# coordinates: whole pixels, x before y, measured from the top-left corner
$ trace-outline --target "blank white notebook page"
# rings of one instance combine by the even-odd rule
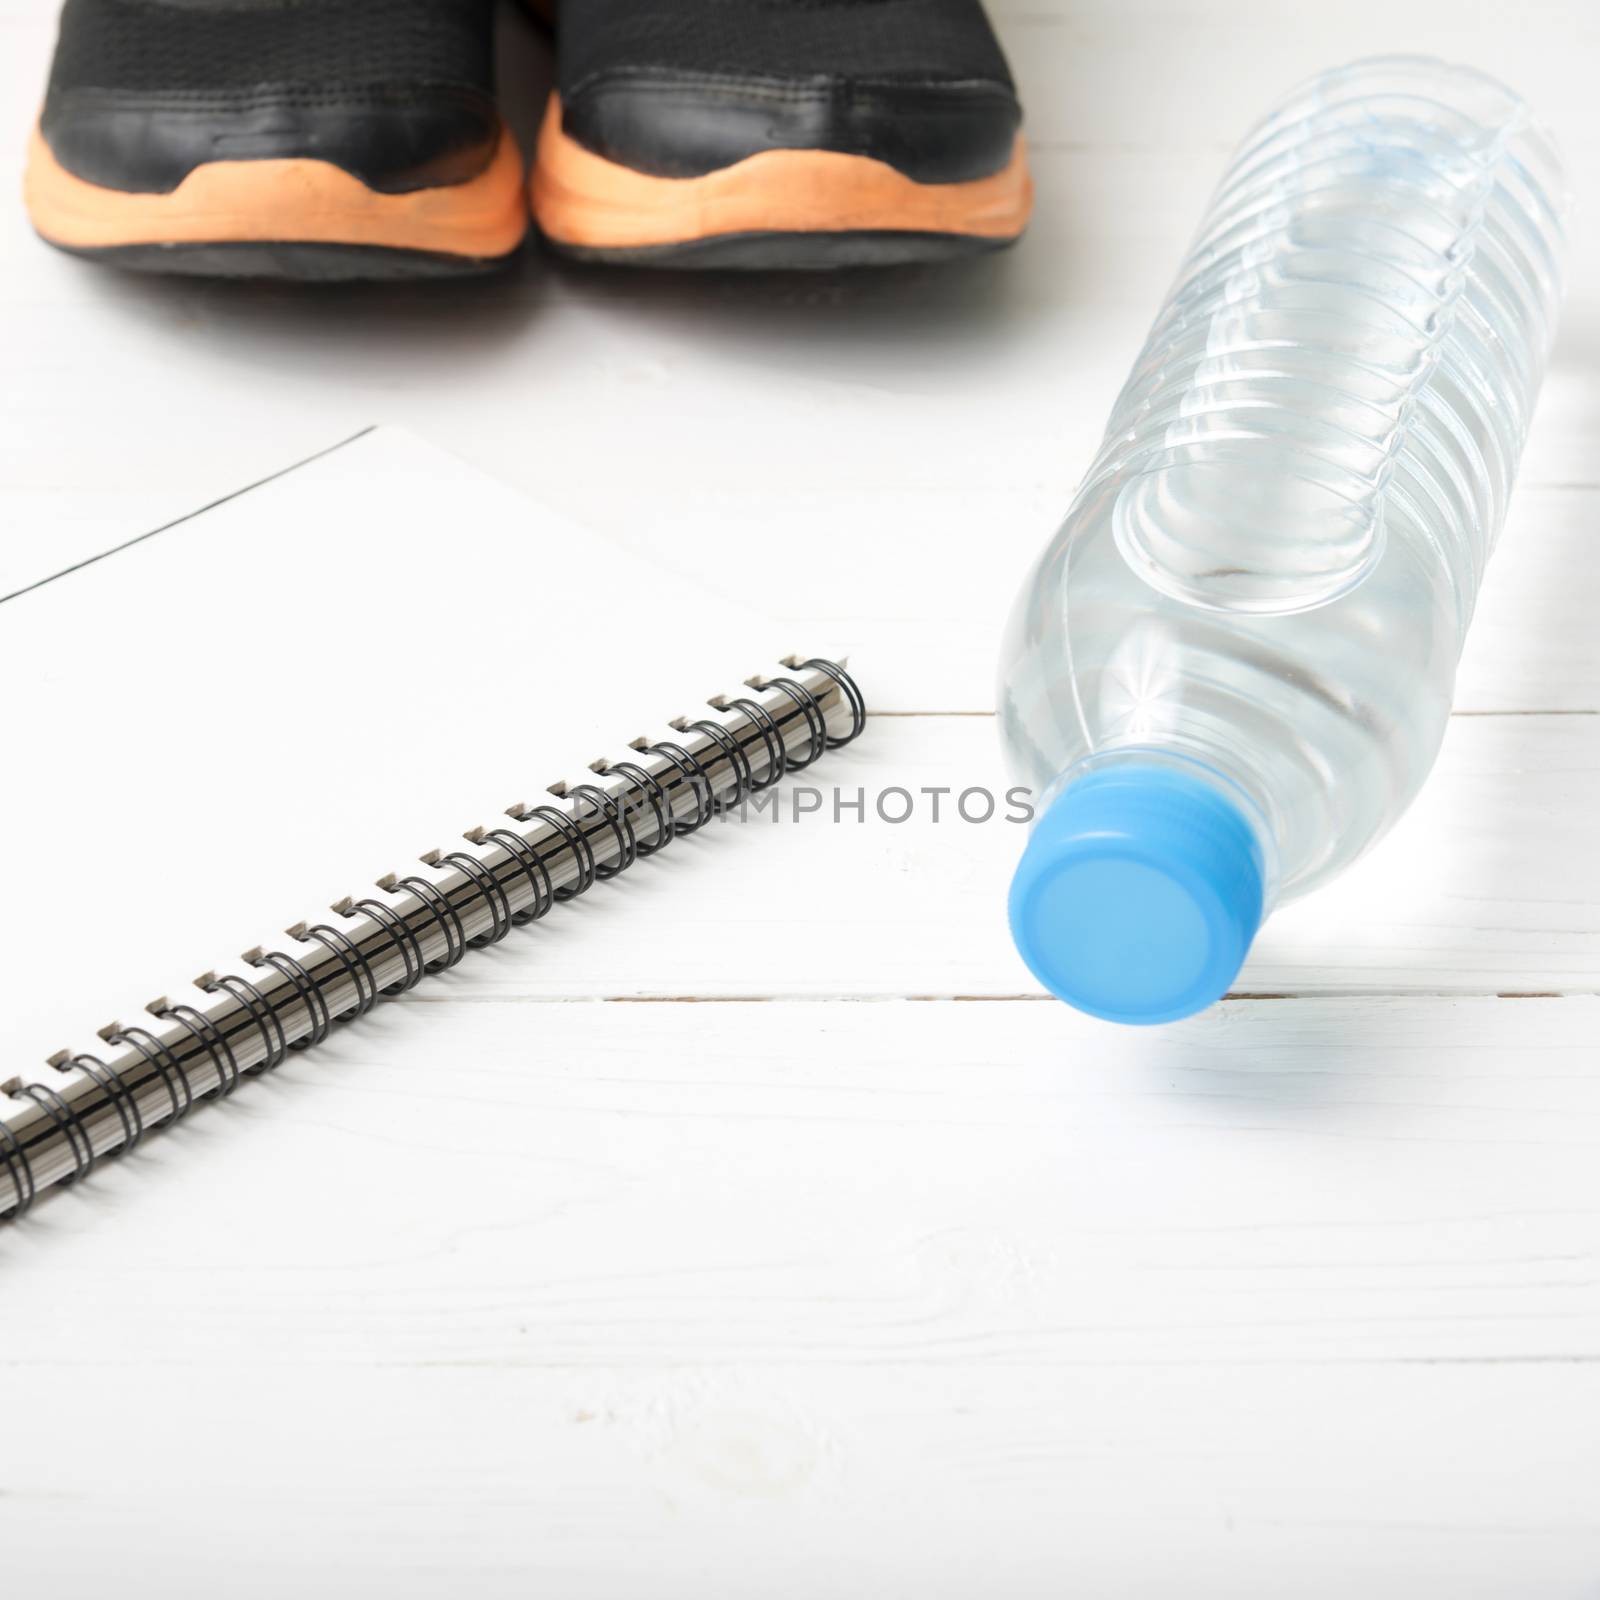
[[[241,951],[283,945],[283,930],[444,848],[558,781],[581,781],[591,760],[625,755],[629,739],[704,712],[705,700],[775,666],[786,645],[773,624],[642,562],[402,431],[379,430],[196,517],[0,604],[0,677],[5,707],[6,917],[0,920],[0,965],[5,989],[0,1075],[32,1071],[56,1048],[93,1049],[98,1027],[137,1019],[145,1006],[211,970],[238,971]]]

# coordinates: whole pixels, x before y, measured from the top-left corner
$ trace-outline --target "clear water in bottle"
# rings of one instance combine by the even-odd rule
[[[1559,310],[1565,188],[1553,143],[1514,93],[1482,73],[1423,58],[1384,58],[1330,72],[1290,95],[1247,139],[1226,175],[1114,410],[1103,443],[1061,528],[1034,566],[1010,620],[1000,679],[1000,729],[1015,776],[1039,795],[1038,818],[1011,891],[1012,932],[1034,973],[1062,999],[1113,1021],[1160,1023],[1198,1011],[1227,992],[1266,913],[1340,872],[1376,841],[1416,795],[1442,742],[1461,645],[1507,503]]]

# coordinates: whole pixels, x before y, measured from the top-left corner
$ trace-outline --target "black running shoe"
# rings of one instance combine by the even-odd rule
[[[523,160],[494,106],[491,0],[66,0],[44,111],[32,142],[25,186],[27,208],[40,235],[64,249],[138,268],[193,273],[315,279],[423,276],[471,270],[494,264],[516,248],[526,229]]]
[[[566,0],[558,17],[559,88],[541,131],[532,185],[534,217],[556,248],[586,258],[682,266],[819,267],[932,260],[1009,244],[1022,232],[1032,203],[1019,106],[1006,62],[978,0]]]

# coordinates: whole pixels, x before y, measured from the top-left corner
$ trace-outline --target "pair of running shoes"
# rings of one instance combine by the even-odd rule
[[[30,151],[24,195],[35,228],[50,243],[82,255],[145,270],[319,280],[435,276],[493,268],[518,249],[532,219],[551,248],[577,258],[652,265],[752,268],[828,267],[938,260],[1007,245],[1021,234],[1032,204],[1017,92],[980,0],[562,0],[529,0],[556,29],[557,77],[529,172],[494,98],[494,0],[66,0],[46,98]]]

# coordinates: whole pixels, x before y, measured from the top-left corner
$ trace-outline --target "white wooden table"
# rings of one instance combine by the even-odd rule
[[[1421,1597],[1592,1600],[1600,1591],[1600,489],[1600,255],[1580,239],[1562,341],[1470,648],[1445,756],[1414,815],[1344,883],[1272,923],[1233,1000],[1184,1026],[1119,1032],[1042,999],[1007,944],[1000,904],[1018,838],[996,827],[737,830],[698,864],[694,897],[645,878],[401,1003],[0,1236],[0,1594],[626,1597]],[[122,278],[49,254],[9,205],[0,218],[0,562],[49,571],[372,422],[399,422],[719,591],[780,610],[796,637],[845,641],[880,718],[836,767],[843,784],[995,781],[989,677],[997,627],[1025,561],[1061,512],[1228,148],[1273,96],[1315,68],[1379,49],[1426,49],[1500,70],[1556,124],[1591,214],[1600,195],[1600,9],[1583,0],[1003,0],[996,12],[1029,105],[1038,220],[1016,253],[958,271],[794,283],[563,272],[537,257],[485,286],[308,293]],[[4,136],[20,152],[42,80],[54,5],[0,0]],[[513,22],[510,76],[530,100],[538,46]]]

